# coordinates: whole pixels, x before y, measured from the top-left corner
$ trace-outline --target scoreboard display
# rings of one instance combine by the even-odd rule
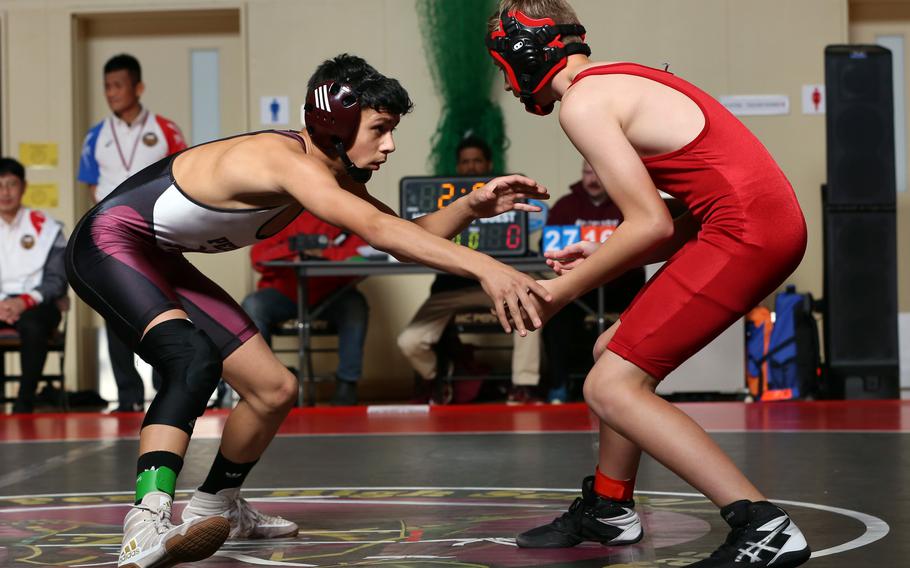
[[[415,177],[403,177],[400,183],[400,211],[402,218],[412,220],[444,208],[461,198],[483,187],[492,177]],[[453,239],[456,243],[493,256],[524,256],[528,250],[527,234],[528,222],[527,212],[519,211],[511,211],[488,219],[478,219]]]

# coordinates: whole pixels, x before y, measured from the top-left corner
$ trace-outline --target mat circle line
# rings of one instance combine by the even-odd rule
[[[842,544],[812,552],[812,559],[845,552],[866,546],[884,538],[890,531],[890,526],[882,519],[859,511],[800,501],[771,499],[773,503],[823,511],[851,518],[863,524],[865,528],[864,533],[858,537]],[[576,493],[579,489],[551,488],[502,487],[436,487],[390,486],[364,487],[294,487],[272,488],[244,488],[249,492],[304,491],[327,491],[350,490],[377,491],[514,491]],[[0,496],[0,500],[11,499],[26,499],[60,497],[87,497],[105,495],[127,495],[133,492],[99,492]],[[86,509],[113,506],[129,506],[129,503],[117,504],[54,505],[34,507],[0,508],[0,513],[28,510]],[[702,494],[687,492],[675,492],[636,490],[635,494],[671,497],[704,498]],[[249,501],[266,500],[273,503],[292,499],[270,497],[264,498],[250,497]],[[177,492],[193,491],[181,489]]]

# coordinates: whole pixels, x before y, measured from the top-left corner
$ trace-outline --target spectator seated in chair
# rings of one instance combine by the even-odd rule
[[[27,187],[24,166],[12,158],[0,158],[0,287],[0,328],[14,329],[18,335],[22,369],[18,397],[13,406],[13,413],[30,413],[34,411],[36,388],[41,378],[51,339],[62,317],[58,302],[67,295],[67,281],[64,266],[64,255],[66,243],[61,224],[44,213],[22,206],[22,200]]]
[[[266,342],[271,344],[272,330],[281,323],[297,317],[297,281],[293,269],[262,266],[262,262],[277,260],[296,260],[301,253],[290,246],[291,238],[298,235],[324,235],[328,240],[328,246],[304,251],[305,257],[344,260],[357,255],[357,249],[368,244],[360,238],[322,221],[304,210],[290,225],[274,236],[252,247],[251,256],[254,268],[261,273],[257,291],[250,294],[242,301],[242,306],[253,320]],[[362,373],[363,349],[368,323],[368,305],[364,296],[353,285],[323,309],[319,318],[326,320],[337,330],[339,364],[336,370],[335,392],[331,402],[335,406],[357,405],[357,383]],[[333,292],[357,280],[347,277],[320,277],[308,279],[308,295],[310,307],[316,306]]]
[[[439,400],[433,393],[431,382],[440,376],[439,350],[446,348],[446,343],[440,341],[458,311],[473,309],[486,313],[491,307],[490,300],[477,281],[448,274],[436,275],[427,299],[397,339],[399,347],[414,369],[417,375],[413,402],[420,403]],[[524,338],[513,332],[512,383],[508,395],[508,403],[533,402],[532,390],[539,383],[540,339],[539,334],[530,334]],[[492,176],[493,164],[491,149],[485,141],[474,136],[467,136],[459,144],[456,150],[455,172],[460,176]],[[469,374],[484,373],[484,368],[472,361],[472,351],[459,348],[456,340],[455,349],[447,354],[454,366]],[[455,398],[455,402],[467,401],[468,396]]]

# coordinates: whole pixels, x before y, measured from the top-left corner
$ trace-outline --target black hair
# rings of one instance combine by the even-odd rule
[[[25,184],[25,171],[24,167],[20,162],[13,158],[3,157],[0,160],[0,175],[5,175],[10,174],[19,178]]]
[[[142,75],[140,63],[134,56],[125,53],[114,56],[105,63],[103,71],[105,75],[109,73],[122,70],[126,70],[129,74],[132,80],[134,85],[142,81]]]
[[[320,64],[307,83],[308,91],[312,91],[319,84],[328,81],[340,82],[353,88],[358,94],[361,107],[397,115],[405,115],[413,109],[413,103],[404,87],[395,79],[384,76],[360,57],[347,54],[341,54]]]
[[[472,135],[467,135],[459,143],[456,149],[456,159],[460,156],[461,151],[467,148],[475,148],[481,151],[484,157],[488,161],[492,161],[492,151],[490,147],[482,138]]]

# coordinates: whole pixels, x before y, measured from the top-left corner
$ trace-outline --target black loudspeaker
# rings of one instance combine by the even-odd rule
[[[892,57],[890,51],[880,46],[868,45],[833,45],[825,48],[825,62],[827,137],[827,166],[828,202],[833,205],[846,204],[894,204],[896,197],[892,68]]]
[[[834,398],[898,398],[900,393],[898,325],[896,197],[892,66],[890,52],[881,46],[827,46],[825,53],[827,104],[827,188],[823,190],[824,256],[824,299],[823,303],[826,374],[824,385],[825,395]]]
[[[827,374],[825,380],[827,395],[834,398],[899,398],[899,370],[896,219],[894,211],[875,211],[838,209],[825,207],[824,231],[825,251],[824,290],[824,333]]]

